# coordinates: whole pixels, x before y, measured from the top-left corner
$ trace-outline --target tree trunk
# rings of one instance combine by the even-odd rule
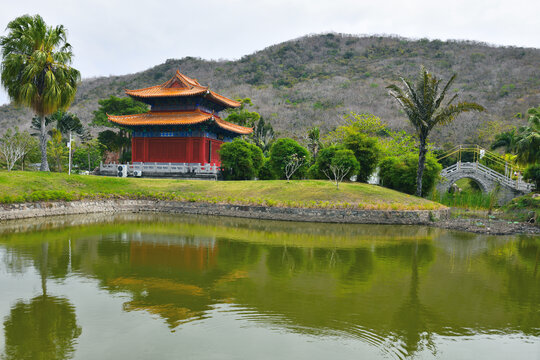
[[[40,171],[50,171],[48,162],[47,157],[47,143],[46,132],[45,117],[41,115],[40,120],[40,140],[41,160]]]
[[[426,145],[426,139],[421,138],[420,140],[419,159],[417,172],[416,189],[416,196],[421,197],[422,195],[422,179],[425,165],[426,153],[427,152]]]

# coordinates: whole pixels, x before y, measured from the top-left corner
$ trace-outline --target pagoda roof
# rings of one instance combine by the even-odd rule
[[[171,79],[160,85],[134,90],[125,89],[125,93],[130,96],[143,99],[154,98],[171,97],[202,96],[213,102],[218,103],[226,107],[238,107],[242,104],[234,100],[229,99],[210,90],[208,86],[203,86],[195,79],[189,78],[178,71]]]
[[[225,130],[242,135],[248,134],[252,133],[253,129],[228,122],[213,114],[207,113],[200,110],[192,110],[190,111],[180,111],[166,112],[162,111],[150,112],[142,114],[126,115],[121,115],[119,116],[107,114],[109,120],[114,123],[124,126],[155,126],[178,125],[189,125],[202,123],[208,121],[214,121],[217,126]]]

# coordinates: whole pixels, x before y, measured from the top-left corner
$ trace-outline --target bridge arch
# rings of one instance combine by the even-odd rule
[[[498,189],[498,193],[499,203],[503,203],[513,198],[530,192],[534,189],[534,185],[525,182],[519,177],[515,179],[511,177],[511,174],[520,173],[521,169],[514,164],[508,163],[506,159],[477,145],[459,145],[438,157],[438,161],[454,158],[457,162],[441,170],[442,179],[437,185],[437,191],[440,193],[448,192],[450,186],[460,179],[468,178],[478,183],[483,192],[488,193]],[[498,164],[498,166],[505,169],[505,175],[496,171],[480,162],[481,159],[486,159],[487,163]],[[470,163],[464,159],[472,160]]]
[[[460,173],[456,173],[451,176],[447,176],[444,180],[439,183],[438,190],[439,193],[445,193],[449,191],[451,186],[461,179],[470,179],[476,182],[483,193],[488,193],[493,190],[494,187],[486,181],[486,179],[482,177],[475,174]]]

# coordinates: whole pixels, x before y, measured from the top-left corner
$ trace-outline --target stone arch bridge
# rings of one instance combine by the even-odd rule
[[[442,179],[437,186],[437,191],[440,193],[448,192],[451,186],[461,179],[466,178],[474,180],[479,186],[483,192],[488,193],[498,189],[498,199],[500,204],[506,203],[515,197],[529,193],[534,189],[534,185],[523,181],[521,178],[521,171],[516,167],[509,164],[501,157],[497,154],[492,153],[478,146],[473,147],[469,146],[460,145],[439,157],[439,161],[452,155],[456,155],[458,162],[445,168],[441,172]],[[490,162],[504,166],[506,176],[479,162],[483,158],[487,158]],[[472,156],[467,157],[463,156],[463,152],[473,152]],[[518,174],[516,178],[512,178],[512,174]],[[471,161],[461,161],[466,159]]]

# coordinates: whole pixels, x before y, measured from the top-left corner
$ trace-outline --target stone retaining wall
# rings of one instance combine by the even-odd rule
[[[448,219],[450,215],[450,209],[434,210],[406,210],[402,211],[335,209],[286,208],[242,205],[216,204],[192,202],[138,200],[104,200],[100,201],[49,202],[33,203],[11,204],[0,205],[0,220],[20,219],[47,216],[93,213],[120,212],[158,212],[188,214],[228,216],[260,219],[293,221],[374,224],[429,224],[435,221]]]

